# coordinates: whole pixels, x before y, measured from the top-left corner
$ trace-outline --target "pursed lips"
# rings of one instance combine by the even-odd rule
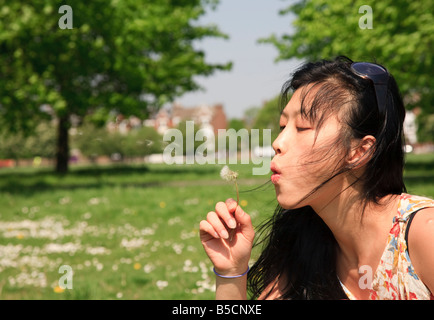
[[[275,164],[275,163],[272,162],[270,166],[270,170],[272,171],[271,180],[273,184],[276,184],[280,178],[281,171],[280,173],[280,171]]]

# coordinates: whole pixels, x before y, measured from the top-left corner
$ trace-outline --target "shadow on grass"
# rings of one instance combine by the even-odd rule
[[[51,169],[37,169],[29,170],[21,168],[17,171],[11,170],[0,172],[0,193],[31,195],[40,192],[45,192],[53,190],[66,190],[87,189],[113,187],[132,187],[145,188],[163,186],[168,182],[181,181],[188,175],[192,175],[195,177],[205,176],[210,174],[215,175],[216,167],[178,166],[154,166],[150,167],[143,165],[123,165],[101,166],[71,168],[69,173],[62,175],[57,174]],[[140,181],[143,176],[148,181]]]
[[[434,185],[434,154],[426,154],[416,157],[418,158],[411,157],[407,159],[405,163],[404,180],[406,184],[417,185]]]
[[[158,182],[136,183],[114,183],[100,182],[76,184],[65,184],[55,185],[51,183],[41,182],[37,182],[33,184],[26,185],[14,182],[12,182],[0,187],[0,192],[2,193],[6,192],[10,194],[15,194],[28,195],[28,196],[42,192],[53,191],[65,190],[66,191],[70,190],[71,191],[79,189],[92,189],[112,187],[130,187],[145,188],[162,186],[165,184]]]
[[[430,172],[434,172],[434,162],[407,162],[405,165],[405,169],[407,172],[418,171]]]
[[[119,165],[117,166],[109,166],[105,167],[101,166],[97,166],[77,168],[72,167],[68,173],[64,175],[58,174],[51,168],[47,168],[37,169],[30,170],[30,168],[17,168],[17,172],[13,169],[5,172],[0,172],[0,178],[34,178],[50,176],[57,177],[85,176],[94,176],[110,174],[111,175],[121,175],[130,174],[145,173],[151,170],[146,166],[137,166]]]

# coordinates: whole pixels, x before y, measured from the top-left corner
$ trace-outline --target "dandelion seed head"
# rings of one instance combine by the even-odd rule
[[[226,164],[221,170],[220,173],[221,178],[226,181],[234,181],[237,179],[238,175],[238,173],[231,170],[229,168]]]

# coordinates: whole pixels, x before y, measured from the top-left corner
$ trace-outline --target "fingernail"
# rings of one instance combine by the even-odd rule
[[[217,232],[214,232],[214,237],[216,238],[220,238]]]
[[[229,238],[229,235],[227,231],[226,230],[222,230],[220,233],[222,238],[227,239]]]
[[[228,222],[228,226],[233,229],[236,228],[236,224],[237,225],[235,220],[234,219],[230,219]]]

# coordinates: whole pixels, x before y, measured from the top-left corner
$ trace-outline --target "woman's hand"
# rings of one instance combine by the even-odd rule
[[[250,216],[232,199],[228,199],[224,202],[218,202],[214,211],[208,213],[207,220],[200,221],[200,238],[205,251],[213,264],[217,273],[226,276],[231,276],[243,274],[247,270],[252,248],[255,233],[251,221]]]

